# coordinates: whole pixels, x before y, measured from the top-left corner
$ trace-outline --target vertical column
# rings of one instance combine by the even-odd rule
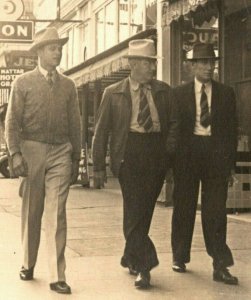
[[[157,54],[158,56],[163,57],[163,50],[162,25],[162,1],[158,0],[157,1]],[[162,80],[163,76],[163,60],[161,59],[158,60],[157,73],[157,78],[158,80]]]
[[[88,100],[89,92],[88,85],[79,88],[78,91],[78,95],[80,103],[81,117],[82,139],[82,143],[80,167],[80,178],[81,184],[85,187],[89,187],[90,185],[89,179],[88,164],[88,149],[87,145],[88,139]]]

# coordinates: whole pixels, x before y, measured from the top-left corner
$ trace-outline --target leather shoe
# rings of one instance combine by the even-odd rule
[[[51,283],[50,284],[50,289],[58,293],[65,294],[71,294],[71,289],[69,285],[67,285],[67,283],[63,281],[57,281],[59,282]]]
[[[186,271],[186,267],[185,263],[174,261],[172,267],[173,271],[181,273],[185,273]]]
[[[146,288],[150,287],[150,272],[148,271],[144,271],[146,272],[140,272],[137,277],[135,281],[135,286],[138,287],[142,288]]]
[[[34,269],[33,267],[29,269],[27,269],[22,266],[22,267],[19,274],[21,280],[26,280],[24,281],[33,280],[33,273]]]
[[[137,276],[138,275],[138,271],[131,265],[128,265],[129,273],[130,275]]]
[[[223,282],[226,284],[233,285],[237,285],[238,283],[238,278],[234,276],[231,275],[227,268],[223,268],[223,269],[214,270],[213,275],[213,279],[214,281]]]

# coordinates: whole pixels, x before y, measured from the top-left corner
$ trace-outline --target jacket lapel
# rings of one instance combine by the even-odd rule
[[[213,134],[215,126],[215,122],[218,109],[220,97],[219,99],[219,91],[217,82],[213,81],[212,82],[212,90],[211,107],[211,126],[212,134]]]
[[[132,106],[132,101],[131,97],[129,81],[129,77],[126,78],[120,82],[120,84],[118,85],[114,91],[114,93],[121,94],[123,94],[124,95],[128,105],[129,105],[130,109]]]
[[[219,98],[219,92],[217,84],[215,81],[212,81],[212,91],[211,108],[211,114],[212,120],[215,115],[216,114],[219,102],[218,100]]]
[[[196,115],[196,107],[195,90],[194,82],[195,81],[191,82],[189,87],[188,106],[189,116],[190,114],[193,126],[195,125]]]

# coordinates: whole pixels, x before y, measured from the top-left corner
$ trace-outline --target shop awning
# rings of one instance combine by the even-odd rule
[[[122,51],[124,52],[119,52],[115,55],[107,58],[98,62],[96,62],[77,72],[69,75],[75,82],[77,86],[80,86],[85,84],[89,82],[93,82],[100,79],[113,77],[113,74],[118,74],[120,70],[123,71],[124,69],[128,69],[128,64],[127,60],[123,58],[123,54],[127,54],[127,52]]]
[[[190,14],[200,9],[202,13],[206,13],[207,7],[208,9],[209,7],[210,11],[215,9],[216,8],[219,1],[217,0],[167,0],[163,3],[162,10],[162,26],[168,26],[173,21],[177,21],[181,16],[185,17]]]
[[[156,37],[156,29],[149,29],[139,33],[115,46],[97,55],[74,67],[70,69],[65,71],[64,73],[72,78],[75,82],[78,87],[87,83],[102,79],[102,83],[106,84],[115,82],[129,74],[128,60],[123,57],[128,53],[128,44],[130,40],[135,39],[147,38]]]

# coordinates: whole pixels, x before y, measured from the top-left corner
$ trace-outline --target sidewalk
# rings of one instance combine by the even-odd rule
[[[87,189],[77,186],[71,188],[67,209],[68,219],[68,235],[66,255],[67,265],[67,282],[72,286],[72,295],[60,295],[49,290],[47,258],[45,240],[43,231],[34,281],[24,282],[19,279],[18,273],[22,260],[20,240],[20,213],[21,201],[17,196],[19,181],[0,178],[0,285],[0,300],[18,300],[26,299],[30,300],[51,299],[86,299],[119,300],[176,299],[181,300],[210,299],[251,299],[251,277],[250,273],[251,263],[251,227],[249,214],[243,218],[241,214],[237,216],[229,216],[228,236],[229,244],[233,252],[236,264],[231,270],[233,274],[239,277],[240,285],[236,287],[214,282],[212,278],[211,259],[206,255],[201,229],[200,212],[197,216],[192,249],[192,260],[188,266],[188,271],[185,275],[176,273],[171,270],[170,226],[172,209],[157,203],[151,230],[151,236],[156,246],[159,256],[160,266],[152,271],[152,288],[146,291],[138,290],[134,287],[134,277],[130,276],[127,270],[120,267],[120,259],[124,244],[124,239],[122,233],[122,206],[121,195],[117,182],[111,179],[105,189],[101,190]]]

